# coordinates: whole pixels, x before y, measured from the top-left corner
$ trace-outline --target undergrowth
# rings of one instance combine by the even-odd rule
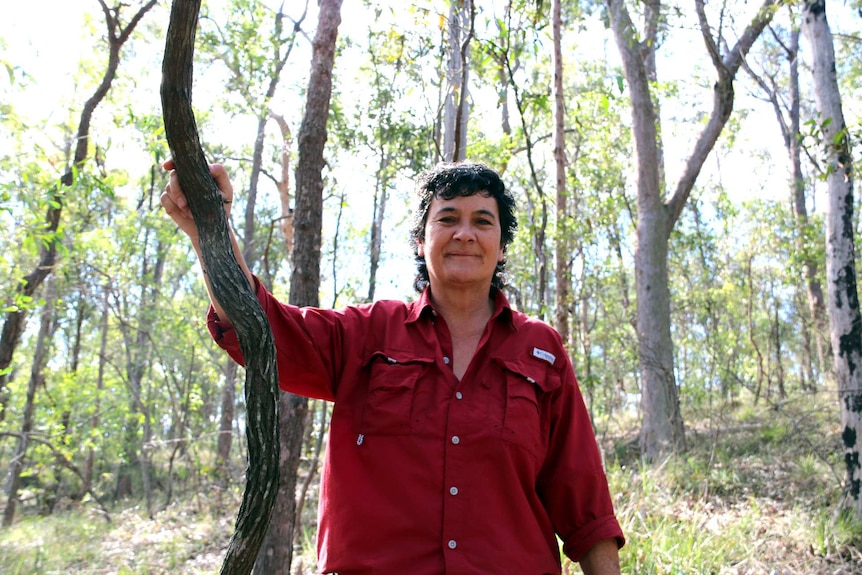
[[[717,575],[846,575],[862,572],[862,525],[839,512],[844,474],[837,403],[827,397],[803,396],[776,404],[747,405],[713,414],[688,414],[687,452],[649,465],[638,458],[632,437],[609,438],[601,443],[608,455],[607,470],[617,512],[628,540],[620,555],[624,573],[656,575],[712,574]],[[47,517],[21,517],[12,527],[0,531],[0,571],[3,575],[92,574],[140,575],[170,573],[217,574],[232,528],[240,494],[233,493],[220,498],[220,503],[206,496],[179,502],[159,511],[151,520],[138,505],[112,511],[110,524],[94,507],[79,506]],[[301,549],[295,561],[294,574],[313,573],[313,525],[300,538]],[[565,574],[580,573],[577,564],[564,564]]]

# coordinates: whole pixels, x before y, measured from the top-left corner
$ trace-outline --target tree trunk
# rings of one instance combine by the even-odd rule
[[[47,348],[50,344],[50,339],[53,331],[55,294],[53,277],[46,285],[45,302],[41,316],[40,328],[37,337],[28,385],[26,399],[23,411],[21,429],[19,440],[11,462],[6,485],[7,500],[3,515],[2,526],[7,527],[11,526],[14,520],[20,483],[21,474],[23,470],[31,434],[34,424],[35,400],[36,391],[39,387],[44,385],[44,369],[47,362]]]
[[[825,338],[828,331],[826,309],[822,287],[818,275],[818,262],[809,249],[812,232],[806,202],[806,186],[801,163],[802,139],[800,131],[801,119],[801,104],[799,86],[799,37],[802,31],[798,27],[791,30],[789,42],[785,44],[785,54],[789,64],[788,77],[789,90],[787,110],[783,108],[779,91],[774,82],[769,83],[746,65],[746,69],[762,89],[771,103],[779,125],[791,167],[791,198],[796,224],[795,246],[802,259],[805,277],[805,286],[808,302],[810,321],[803,324],[803,337],[806,353],[809,357],[806,362],[805,371],[812,390],[815,383],[815,379],[810,358],[810,341],[814,338],[820,371],[827,370],[829,352]]]
[[[369,286],[367,298],[367,302],[373,302],[375,297],[377,276],[380,261],[386,209],[389,193],[389,168],[390,154],[381,148],[381,155],[378,166],[374,192],[372,221],[370,233],[369,276]]]
[[[467,128],[469,115],[468,81],[469,74],[469,46],[472,38],[475,13],[472,0],[450,0],[448,61],[447,72],[447,91],[445,99],[443,139],[443,161],[463,161],[466,157]],[[465,24],[469,25],[465,34]]]
[[[216,466],[220,481],[223,487],[227,486],[230,473],[230,456],[233,433],[233,426],[236,398],[235,390],[237,373],[237,364],[230,358],[226,358],[226,364],[224,369],[225,379],[222,391],[219,428],[217,443]]]
[[[846,128],[838,85],[832,35],[826,16],[825,0],[804,3],[802,30],[811,45],[814,88],[823,134],[823,142],[828,162],[828,196],[826,264],[828,303],[831,321],[831,338],[833,350],[833,368],[839,391],[846,472],[844,506],[853,512],[857,519],[862,519],[862,469],[860,465],[860,443],[862,432],[862,319],[860,315],[855,266],[855,248],[853,230],[854,206],[852,159],[849,135]]]
[[[665,201],[659,119],[650,87],[654,62],[661,5],[658,1],[649,2],[644,35],[638,33],[623,0],[607,0],[611,24],[622,59],[631,102],[633,135],[637,161],[638,213],[635,264],[638,302],[637,325],[642,392],[643,422],[640,437],[641,450],[648,459],[657,459],[671,452],[685,450],[685,435],[674,371],[674,356],[671,332],[668,266],[669,238],[702,168],[732,112],[734,99],[733,80],[746,54],[772,17],[774,0],[764,0],[758,14],[730,51],[722,55],[723,40],[714,38],[705,14],[703,0],[695,1],[701,32],[718,77],[714,86],[713,109],[685,165],[672,197]]]
[[[569,343],[569,304],[571,284],[571,272],[568,225],[569,216],[568,209],[568,195],[566,181],[565,116],[563,72],[561,40],[561,0],[551,0],[553,42],[554,96],[554,146],[556,197],[556,216],[557,226],[555,238],[555,326],[565,344]]]
[[[293,215],[294,209],[291,205],[290,179],[291,153],[290,149],[292,138],[289,126],[282,116],[275,114],[271,115],[278,125],[282,137],[281,160],[281,177],[276,183],[279,195],[281,207],[281,215],[279,219],[279,227],[282,232],[287,253],[288,260],[292,262],[293,238]]]
[[[211,175],[201,147],[191,103],[192,76],[195,34],[200,4],[199,0],[176,0],[172,6],[162,71],[161,97],[166,135],[182,186],[199,233],[203,270],[208,274],[213,294],[234,326],[246,364],[246,386],[248,465],[242,503],[237,515],[236,524],[221,569],[222,574],[246,574],[251,571],[271,516],[278,482],[278,379],[274,342],[267,318],[236,259],[231,242],[221,194]]]
[[[790,98],[791,102],[789,134],[786,143],[791,164],[792,176],[792,192],[793,206],[797,227],[797,248],[800,254],[805,254],[803,261],[805,272],[805,280],[811,323],[806,329],[807,335],[813,332],[819,363],[819,370],[823,372],[828,369],[828,359],[830,352],[826,338],[828,331],[828,321],[825,300],[819,277],[818,260],[812,256],[808,248],[811,226],[807,210],[805,181],[802,170],[801,157],[802,139],[800,133],[800,102],[798,60],[799,28],[792,32],[790,47]],[[816,383],[811,377],[811,386]]]
[[[110,286],[106,279],[103,291],[101,316],[100,323],[100,346],[96,385],[95,403],[90,420],[90,431],[91,437],[95,437],[98,431],[100,420],[101,394],[104,388],[105,370],[108,362],[107,358],[110,309],[109,299],[110,291]],[[88,449],[83,475],[84,480],[81,491],[81,496],[91,490],[95,455],[95,448],[91,445]]]
[[[296,189],[293,224],[294,228],[294,263],[291,279],[289,302],[294,305],[319,307],[320,263],[322,228],[324,150],[327,137],[327,124],[332,88],[332,75],[342,0],[321,0],[317,31],[314,39],[311,69],[305,112],[298,136],[299,155],[295,177]],[[261,575],[289,575],[293,555],[292,541],[296,523],[296,483],[308,405],[308,399],[283,392],[280,397],[281,412],[280,423],[280,451],[279,470],[281,481],[271,524],[255,565],[255,573]]]

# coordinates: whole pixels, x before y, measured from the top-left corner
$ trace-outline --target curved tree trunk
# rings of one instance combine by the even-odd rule
[[[200,144],[191,102],[194,44],[200,0],[174,0],[166,42],[161,93],[166,135],[182,186],[198,229],[204,269],[208,275],[213,294],[233,324],[246,362],[246,387],[248,462],[246,485],[234,532],[221,568],[223,574],[248,574],[251,570],[270,520],[278,483],[278,382],[274,342],[267,318],[235,258],[229,235],[221,194],[211,176]]]

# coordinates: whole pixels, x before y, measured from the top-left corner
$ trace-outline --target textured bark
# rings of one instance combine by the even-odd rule
[[[49,205],[46,211],[43,232],[48,239],[40,246],[39,261],[33,270],[22,279],[17,288],[17,294],[31,298],[53,270],[56,262],[58,238],[53,235],[58,231],[64,204],[64,190],[74,183],[75,173],[82,168],[88,155],[89,129],[93,114],[108,92],[119,66],[121,49],[143,16],[156,4],[156,0],[151,0],[141,7],[125,27],[120,27],[119,17],[120,9],[111,10],[100,0],[106,23],[109,48],[108,66],[100,84],[83,106],[75,139],[76,145],[71,165],[51,192]],[[24,328],[27,314],[26,310],[7,311],[0,335],[0,373],[10,365]],[[8,376],[0,374],[0,421],[4,419],[6,402],[4,391]]]
[[[278,475],[277,374],[274,343],[268,321],[233,252],[221,195],[210,174],[199,140],[191,103],[194,44],[200,0],[174,0],[166,42],[161,93],[166,133],[179,178],[198,229],[204,269],[208,273],[213,294],[233,324],[246,362],[245,394],[247,410],[247,439],[249,455],[245,489],[235,528],[221,568],[223,574],[248,574],[251,570],[270,519],[278,485]]]
[[[561,0],[552,0],[551,7],[552,17],[554,89],[554,149],[556,196],[556,214],[557,228],[555,238],[555,326],[565,344],[569,343],[569,319],[570,279],[571,269],[569,249],[568,215],[568,195],[566,181],[565,115],[561,37]]]
[[[320,0],[318,25],[313,44],[313,52],[305,112],[298,136],[298,156],[295,176],[296,186],[295,205],[293,217],[294,232],[293,267],[291,278],[289,302],[294,305],[319,307],[320,263],[322,228],[324,150],[327,137],[327,124],[332,88],[332,75],[342,0]],[[255,567],[255,573],[262,575],[289,575],[292,560],[294,532],[296,524],[296,482],[309,399],[281,392],[280,473],[281,481],[272,523]]]
[[[838,87],[832,34],[827,20],[825,0],[804,3],[802,29],[811,46],[814,88],[823,134],[823,143],[828,161],[828,197],[826,263],[828,303],[830,315],[833,353],[833,369],[838,386],[843,430],[842,434],[846,472],[844,505],[853,512],[857,519],[862,519],[862,469],[860,465],[860,436],[862,432],[862,319],[860,315],[855,265],[855,248],[853,232],[854,202],[852,155]]]
[[[654,79],[654,59],[657,46],[657,26],[661,5],[657,0],[648,3],[645,33],[641,40],[623,0],[607,0],[610,21],[623,62],[623,68],[631,99],[633,135],[637,161],[638,212],[635,264],[638,302],[637,325],[642,392],[643,422],[640,437],[641,450],[648,459],[656,459],[670,452],[685,450],[685,435],[674,371],[673,345],[670,326],[670,299],[668,269],[669,237],[693,188],[701,169],[731,114],[734,100],[733,80],[747,53],[774,14],[775,0],[764,0],[756,17],[743,32],[735,46],[723,56],[707,21],[702,0],[694,0],[703,38],[718,75],[714,88],[712,112],[689,157],[672,196],[664,200],[663,164],[659,134],[659,119],[650,88],[650,81]]]
[[[224,370],[225,376],[222,390],[219,425],[219,435],[217,441],[216,464],[217,472],[222,486],[226,488],[226,483],[229,476],[229,464],[233,433],[233,426],[235,410],[236,396],[235,390],[237,373],[237,365],[232,359],[226,358]]]

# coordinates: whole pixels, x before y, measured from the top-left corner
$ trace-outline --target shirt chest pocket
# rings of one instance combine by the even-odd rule
[[[559,375],[547,366],[537,362],[500,358],[496,360],[503,368],[505,387],[505,404],[501,429],[501,438],[539,453],[543,452],[547,445],[550,428],[549,407],[552,392],[561,386]]]
[[[411,433],[411,421],[417,384],[432,362],[431,358],[418,357],[409,353],[389,351],[375,351],[370,354],[365,363],[369,379],[367,394],[363,407],[360,424],[360,433],[368,435],[402,435]]]

